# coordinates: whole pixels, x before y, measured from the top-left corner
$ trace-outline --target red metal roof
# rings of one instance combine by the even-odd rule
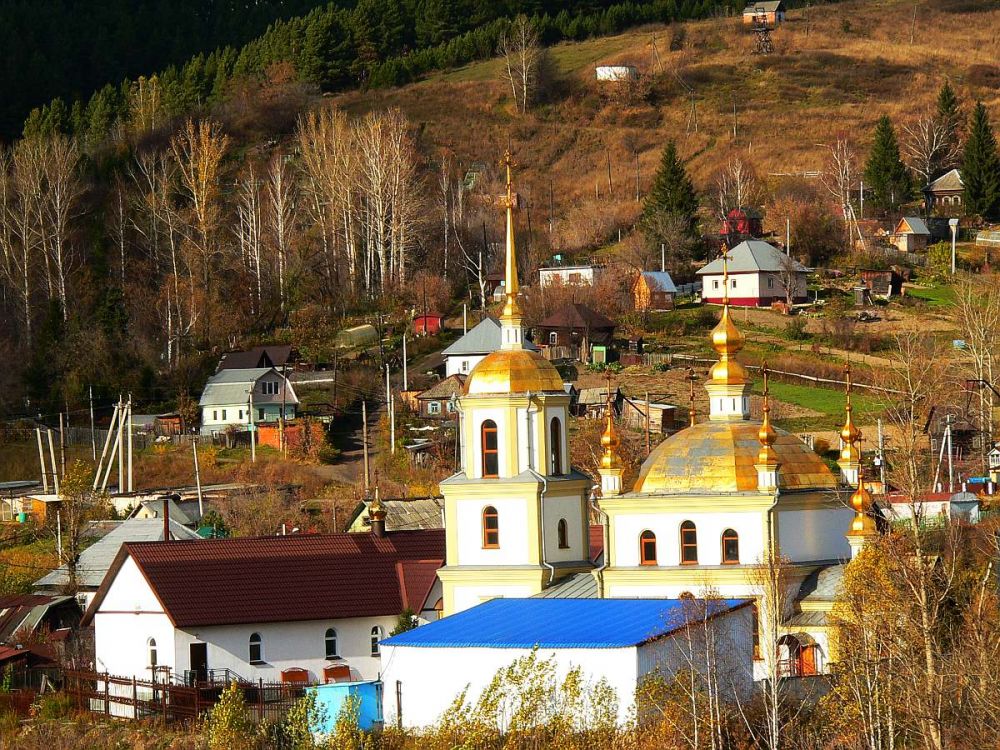
[[[419,612],[446,554],[443,529],[393,532],[381,539],[371,534],[300,535],[196,541],[125,543],[84,620],[90,621],[127,556],[131,556],[149,583],[169,618],[178,627],[314,620],[399,614],[408,606]]]
[[[590,561],[596,563],[599,557],[603,554],[604,550],[603,525],[599,524],[591,524],[589,527],[589,543]]]

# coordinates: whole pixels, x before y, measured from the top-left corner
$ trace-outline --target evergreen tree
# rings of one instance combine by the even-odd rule
[[[953,153],[958,154],[958,148],[961,141],[962,129],[962,115],[959,101],[949,82],[945,81],[939,92],[937,100],[937,119],[944,129],[945,136],[944,153]],[[943,161],[940,166],[943,172],[957,166],[957,156],[956,159]]]
[[[331,90],[348,83],[351,62],[355,57],[348,28],[340,10],[331,10],[316,15],[311,21],[306,29],[298,66],[302,75],[325,90]]]
[[[869,189],[871,203],[879,210],[885,212],[893,212],[910,198],[912,187],[911,177],[901,159],[898,142],[891,120],[887,115],[883,115],[876,125],[873,143],[864,174],[866,185]]]
[[[992,129],[985,106],[978,101],[972,113],[964,154],[961,172],[964,188],[964,203],[967,214],[991,218],[1000,216],[1000,156],[997,149],[997,141]]]
[[[697,221],[698,199],[694,186],[677,152],[675,142],[669,141],[663,151],[661,162],[651,190],[645,201],[641,223],[650,244],[657,246],[661,243],[671,244],[672,248],[685,240],[694,240],[697,236]]]

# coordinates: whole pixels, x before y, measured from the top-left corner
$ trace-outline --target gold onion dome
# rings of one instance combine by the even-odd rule
[[[853,408],[851,402],[852,383],[850,366],[849,364],[845,366],[846,395],[845,412],[845,422],[841,430],[840,435],[842,442],[841,461],[855,463],[861,460],[857,447],[862,437],[861,431],[855,424],[853,420]]]
[[[758,439],[761,445],[758,455],[758,465],[775,465],[775,455],[772,448],[777,438],[777,434],[771,424],[770,419],[768,372],[766,363],[762,366],[763,382],[763,405],[762,409],[763,415],[761,424],[758,433]]]
[[[465,394],[470,395],[478,395],[534,392],[564,392],[563,381],[557,369],[538,352],[522,349],[495,351],[488,355],[472,370],[465,384]]]
[[[851,496],[850,501],[851,506],[855,513],[855,517],[852,522],[850,534],[855,535],[864,535],[873,533],[875,529],[875,524],[868,512],[874,502],[871,494],[864,485],[863,472],[859,471],[858,487]]]
[[[608,469],[617,468],[620,463],[618,453],[621,441],[614,426],[614,416],[609,393],[608,402],[606,406],[606,421],[605,428],[601,437],[601,444],[603,451],[601,462],[601,468]]]
[[[746,369],[733,357],[744,347],[745,338],[733,322],[730,315],[728,289],[729,284],[728,263],[728,249],[724,245],[722,249],[723,269],[723,305],[721,317],[711,334],[712,345],[719,356],[719,361],[710,368],[710,377],[712,382],[726,384],[743,384],[749,381]]]

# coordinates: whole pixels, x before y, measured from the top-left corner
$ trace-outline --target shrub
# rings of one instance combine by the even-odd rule
[[[248,750],[254,745],[254,726],[248,711],[243,694],[236,683],[232,682],[223,691],[218,702],[207,714],[204,730],[209,750]]]
[[[787,338],[793,341],[801,341],[809,339],[810,335],[806,330],[807,321],[801,317],[795,317],[788,322],[785,328],[785,334]]]

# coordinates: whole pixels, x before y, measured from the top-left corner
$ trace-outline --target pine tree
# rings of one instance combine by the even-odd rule
[[[698,199],[694,186],[677,152],[675,142],[669,140],[663,152],[660,166],[644,205],[641,225],[650,244],[657,247],[662,243],[670,246],[672,255],[679,257],[685,255],[691,242],[697,238],[697,221]]]
[[[979,101],[972,112],[961,172],[965,190],[964,201],[966,212],[971,215],[977,215],[987,218],[1000,217],[1000,156],[997,149],[997,141],[992,129],[985,106]]]
[[[877,209],[884,212],[893,212],[910,198],[912,187],[911,177],[901,159],[899,146],[891,120],[887,115],[882,115],[875,128],[874,140],[864,174],[866,185],[870,190],[870,201]]]
[[[958,148],[961,141],[962,129],[962,114],[959,100],[949,82],[945,81],[939,92],[937,100],[937,119],[944,129],[945,141],[942,153],[958,155]],[[957,166],[958,156],[953,159],[944,161],[940,165],[942,170],[947,170]]]

